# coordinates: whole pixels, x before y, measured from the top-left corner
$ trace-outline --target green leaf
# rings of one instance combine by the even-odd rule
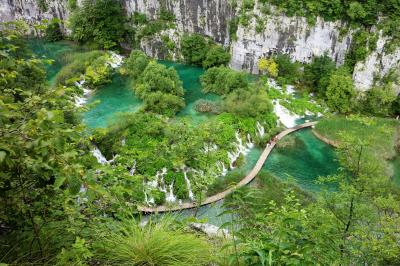
[[[0,151],[0,162],[3,162],[7,154],[5,151]]]
[[[66,177],[64,176],[58,176],[55,181],[54,183],[54,187],[57,188],[58,188],[62,185],[63,185],[66,179]]]

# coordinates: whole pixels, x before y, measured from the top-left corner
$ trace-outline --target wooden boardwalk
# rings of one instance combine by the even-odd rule
[[[281,132],[272,139],[275,141],[271,141],[269,145],[266,146],[256,164],[247,176],[243,178],[240,182],[226,190],[215,195],[208,197],[203,201],[201,202],[201,206],[216,202],[222,199],[235,190],[250,183],[257,175],[262,168],[264,163],[275,146],[277,142],[285,136],[295,131],[305,128],[314,126],[318,122],[309,122],[297,126],[292,128],[287,129]],[[163,205],[155,207],[138,206],[139,211],[147,213],[158,213],[170,211],[174,211],[199,207],[199,204],[195,202],[189,202],[179,205],[167,206]]]

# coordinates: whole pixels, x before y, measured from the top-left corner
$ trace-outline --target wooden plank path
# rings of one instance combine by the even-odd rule
[[[247,176],[243,178],[240,182],[235,185],[224,191],[209,197],[202,201],[200,205],[195,202],[190,202],[184,203],[180,205],[175,205],[169,206],[163,205],[155,207],[138,206],[138,210],[142,212],[149,213],[158,213],[170,211],[174,211],[193,208],[205,205],[216,202],[224,198],[229,194],[235,190],[250,183],[257,175],[261,169],[269,155],[275,146],[277,142],[285,136],[293,132],[304,128],[311,127],[317,124],[317,122],[308,122],[289,129],[284,130],[274,137],[272,141],[266,146],[256,164]]]

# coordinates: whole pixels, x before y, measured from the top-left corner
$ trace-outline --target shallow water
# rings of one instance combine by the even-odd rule
[[[88,104],[95,103],[93,107],[89,108],[83,115],[83,122],[90,128],[102,128],[107,127],[108,123],[115,122],[119,113],[124,112],[134,112],[140,109],[142,105],[142,101],[136,97],[133,91],[131,83],[129,79],[116,73],[112,79],[112,82],[94,91],[92,95],[89,96],[88,100]]]
[[[310,191],[319,191],[323,186],[315,183],[315,182],[319,176],[325,176],[337,173],[339,166],[334,150],[332,147],[315,137],[310,129],[304,129],[293,133],[283,138],[282,141],[288,138],[294,138],[294,145],[283,147],[276,147],[271,153],[264,165],[263,169],[270,172],[279,178],[286,180],[289,178],[293,178],[299,185],[303,189]]]

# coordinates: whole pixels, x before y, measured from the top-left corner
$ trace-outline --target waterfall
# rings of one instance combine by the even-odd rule
[[[122,65],[124,57],[114,52],[111,51],[109,52],[110,56],[110,60],[106,63],[109,65],[114,69],[120,67]]]
[[[129,172],[130,176],[133,176],[136,170],[136,163],[137,163],[135,159],[133,163],[133,164]]]
[[[173,193],[173,184],[175,183],[171,183],[168,187],[169,187],[169,191],[167,192],[165,200],[166,200],[166,202],[172,203],[176,201],[176,197]]]
[[[220,161],[217,161],[217,167],[222,176],[226,176],[228,170],[227,169],[225,166],[225,164]]]
[[[83,91],[83,97],[77,96],[75,96],[75,105],[78,107],[82,107],[87,101],[86,97],[91,93],[91,90],[90,90],[83,86],[85,82],[85,80],[83,79],[78,82],[75,82],[75,86],[79,88]]]
[[[252,149],[254,147],[254,143],[252,142],[250,134],[248,132],[247,136],[247,140],[246,144],[248,148],[248,149]]]
[[[194,195],[191,188],[191,183],[187,176],[187,172],[185,168],[183,171],[185,181],[186,181],[188,192],[189,194],[189,198],[192,202],[194,199]]]
[[[256,135],[257,133],[259,137],[263,137],[265,134],[265,129],[257,120],[256,127]]]
[[[274,107],[274,111],[277,116],[278,116],[280,121],[285,127],[290,128],[296,126],[296,120],[299,118],[301,118],[297,115],[292,113],[285,107],[281,105],[279,100],[274,100],[273,103]]]
[[[108,164],[114,162],[118,155],[114,155],[112,159],[111,160],[107,160],[103,154],[102,154],[100,150],[97,146],[93,146],[95,147],[91,150],[91,152],[96,159],[97,159],[98,163],[102,164],[103,165]]]
[[[206,153],[210,152],[215,151],[219,148],[218,147],[216,144],[208,143],[204,143],[204,145],[203,152]]]

